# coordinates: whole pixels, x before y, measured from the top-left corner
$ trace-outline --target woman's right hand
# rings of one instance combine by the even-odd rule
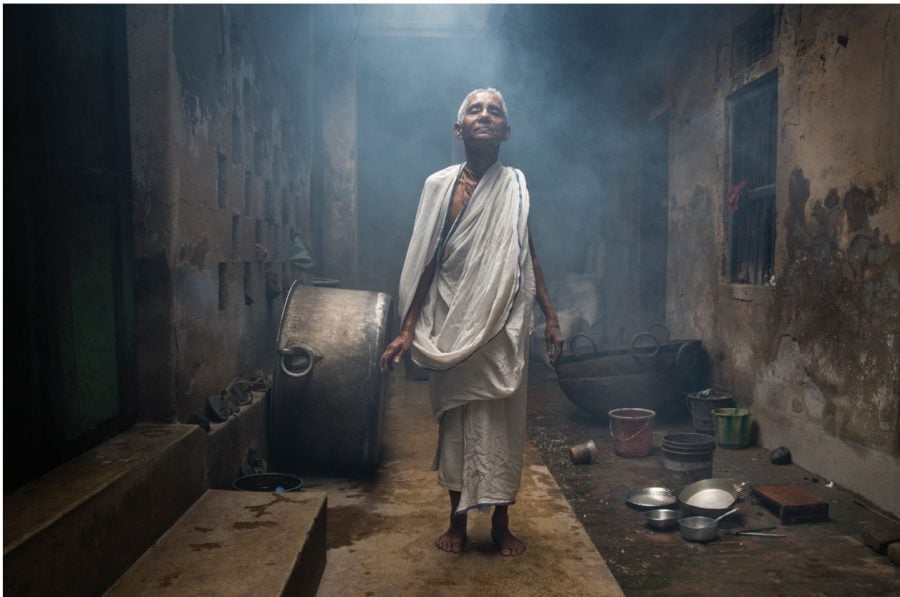
[[[397,337],[389,343],[382,355],[380,360],[381,372],[384,373],[393,368],[393,364],[399,364],[402,356],[410,350],[413,339],[413,332],[401,331]]]

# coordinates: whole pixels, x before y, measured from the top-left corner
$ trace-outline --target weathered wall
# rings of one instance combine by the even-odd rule
[[[354,41],[357,34],[356,7],[326,5],[315,7],[314,16],[315,54],[315,153],[313,159],[313,215],[315,226],[315,253],[319,256],[320,270],[323,276],[340,280],[340,286],[346,288],[358,288],[357,264],[358,258],[357,228],[365,225],[358,224],[357,191],[357,52]]]
[[[312,136],[312,27],[309,7],[251,7],[232,6],[128,6],[128,31],[137,286],[139,394],[142,419],[186,419],[193,413],[204,414],[207,397],[222,390],[234,376],[272,367],[275,329],[280,318],[283,292],[295,274],[289,264],[291,239],[296,232],[310,240],[310,179]]]
[[[723,18],[713,38],[700,40],[667,89],[670,112],[670,198],[667,319],[677,331],[702,339],[713,358],[715,378],[753,408],[763,446],[788,445],[797,463],[861,493],[892,512],[900,512],[900,368],[897,343],[900,308],[900,50],[900,10],[890,6],[794,6],[777,13],[773,54],[747,70],[731,69],[731,32],[754,10],[736,11]],[[726,96],[773,69],[778,71],[775,286],[730,285],[724,277],[727,145]]]

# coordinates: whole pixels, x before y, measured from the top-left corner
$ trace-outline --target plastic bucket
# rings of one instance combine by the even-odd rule
[[[714,437],[705,434],[693,433],[677,433],[664,436],[662,442],[662,450],[664,457],[664,463],[669,479],[670,484],[675,487],[683,486],[703,479],[712,478],[713,460],[713,454],[716,447],[716,442]]]
[[[723,392],[718,393],[710,392],[709,395],[703,395],[700,391],[687,394],[688,403],[687,405],[692,417],[692,426],[695,431],[713,434],[714,432],[713,419],[711,411],[719,408],[734,407],[733,395],[729,393]]]
[[[740,449],[745,448],[749,443],[751,410],[741,408],[721,408],[713,410],[715,439],[719,446],[725,448]]]
[[[615,454],[625,457],[642,457],[648,455],[652,450],[653,422],[656,414],[654,410],[639,408],[621,408],[608,411],[610,431],[613,441]]]
[[[235,490],[247,491],[270,492],[288,492],[299,491],[302,486],[303,482],[301,478],[290,474],[274,473],[260,473],[241,477],[234,481],[233,486]]]

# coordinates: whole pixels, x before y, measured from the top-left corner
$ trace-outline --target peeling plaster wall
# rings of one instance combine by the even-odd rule
[[[271,368],[275,335],[285,290],[297,273],[290,268],[290,242],[295,232],[310,240],[310,178],[312,139],[312,27],[309,7],[183,6],[131,6],[127,8],[133,169],[140,415],[145,420],[185,420],[193,413],[204,414],[207,397],[222,390],[234,376]]]
[[[792,6],[777,10],[773,54],[745,70],[731,67],[731,32],[757,8],[729,12],[710,39],[700,40],[668,87],[670,111],[670,197],[667,319],[674,329],[702,339],[712,357],[715,379],[753,409],[763,446],[788,445],[797,463],[854,490],[893,512],[900,512],[900,377],[898,323],[900,304],[900,10],[891,6]],[[724,276],[727,123],[725,109],[726,98],[745,84],[778,69],[778,141],[777,146],[775,287],[729,285]]]

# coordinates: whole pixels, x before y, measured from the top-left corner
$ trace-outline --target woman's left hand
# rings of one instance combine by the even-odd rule
[[[555,366],[562,353],[564,339],[557,320],[550,320],[546,323],[544,333],[548,357],[551,366]]]

